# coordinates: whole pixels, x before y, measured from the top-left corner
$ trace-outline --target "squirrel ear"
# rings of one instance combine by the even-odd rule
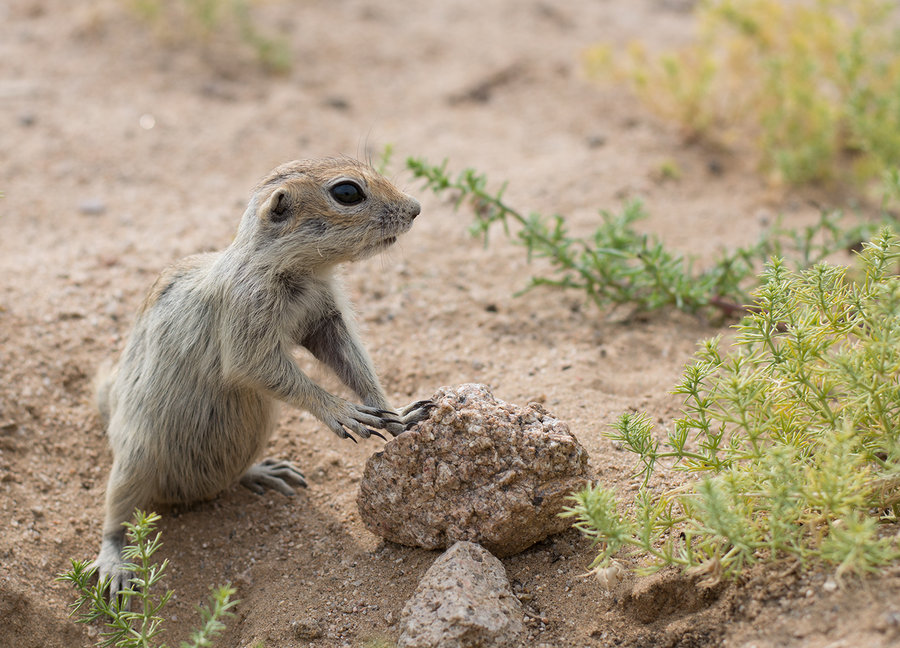
[[[263,213],[267,215],[272,222],[282,222],[290,216],[290,200],[286,190],[281,187],[274,192],[267,201],[263,209]]]

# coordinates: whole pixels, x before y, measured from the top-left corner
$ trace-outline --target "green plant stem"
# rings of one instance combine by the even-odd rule
[[[694,314],[713,314],[728,317],[745,314],[757,306],[743,306],[751,301],[748,292],[756,280],[754,273],[775,251],[794,250],[799,268],[848,247],[869,231],[870,226],[863,225],[842,229],[837,224],[839,216],[823,211],[818,223],[798,233],[775,226],[756,244],[724,255],[704,271],[694,271],[692,261],[669,251],[657,240],[634,229],[633,224],[646,216],[639,202],[627,204],[620,216],[601,211],[602,223],[590,237],[578,238],[569,235],[564,217],[557,215],[548,218],[536,213],[526,215],[503,200],[506,184],[494,193],[487,191],[487,178],[469,168],[454,176],[448,174],[446,160],[439,167],[419,159],[409,158],[406,167],[436,194],[451,193],[456,209],[466,203],[476,216],[472,230],[487,246],[492,225],[500,223],[506,235],[525,248],[528,260],[545,257],[549,262],[554,276],[533,276],[524,291],[539,286],[579,290],[600,307],[628,305],[636,311],[651,311],[663,308],[673,308]],[[777,319],[772,326],[783,326]]]

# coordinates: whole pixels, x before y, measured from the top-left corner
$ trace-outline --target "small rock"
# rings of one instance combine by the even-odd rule
[[[626,570],[619,561],[613,560],[606,568],[595,568],[592,572],[602,588],[608,591],[613,590],[624,578],[626,574]]]
[[[80,214],[95,216],[104,214],[106,210],[106,205],[102,200],[96,199],[90,199],[81,202],[78,207]]]
[[[201,94],[209,98],[227,101],[234,101],[238,98],[234,89],[223,83],[212,81],[204,84],[200,86],[200,90]]]
[[[900,611],[892,610],[894,611],[889,610],[882,614],[881,621],[877,624],[879,628],[883,628],[883,630],[894,629],[900,628]]]
[[[595,149],[603,147],[607,142],[607,136],[600,134],[590,135],[586,140],[587,148]]]
[[[512,555],[571,525],[569,520],[558,517],[568,495],[591,479],[586,452],[565,424],[534,402],[523,408],[495,399],[485,385],[466,384],[456,388],[443,387],[437,391],[429,418],[385,444],[382,451],[368,458],[357,501],[363,523],[375,534],[394,542],[431,549],[446,548],[458,540],[477,542],[499,557]]]
[[[339,96],[329,96],[323,102],[326,107],[341,111],[346,111],[350,109],[351,105],[347,99]]]
[[[307,641],[321,638],[324,634],[321,622],[316,619],[299,619],[291,622],[290,627],[294,638]]]
[[[512,592],[501,562],[478,544],[467,542],[457,542],[434,562],[425,574],[401,614],[399,643],[400,648],[497,648],[517,646],[523,630],[521,605]]]

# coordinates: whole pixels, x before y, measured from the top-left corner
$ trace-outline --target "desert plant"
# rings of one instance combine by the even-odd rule
[[[291,66],[291,54],[287,43],[284,39],[268,34],[257,25],[251,14],[252,0],[180,0],[173,2],[162,0],[130,0],[131,5],[139,16],[148,22],[165,29],[164,34],[170,39],[174,33],[192,42],[197,42],[206,47],[225,34],[246,46],[266,69],[278,73],[287,72]]]
[[[553,277],[533,276],[525,291],[539,285],[578,290],[599,306],[626,305],[640,312],[672,307],[691,313],[723,313],[728,316],[744,311],[743,304],[749,303],[749,292],[756,284],[756,274],[767,259],[774,255],[788,257],[797,268],[807,268],[837,251],[849,248],[868,237],[875,230],[872,224],[847,225],[841,212],[822,211],[818,222],[810,226],[793,230],[776,223],[755,244],[723,253],[706,268],[698,269],[695,260],[668,249],[656,237],[638,231],[634,225],[647,216],[640,202],[629,202],[620,214],[600,211],[601,223],[590,237],[570,236],[565,217],[558,215],[547,217],[538,213],[524,214],[503,201],[505,185],[495,192],[488,191],[486,177],[469,168],[454,177],[448,173],[446,161],[437,167],[421,159],[409,158],[407,168],[437,194],[448,193],[454,197],[456,206],[467,204],[476,216],[472,231],[487,243],[491,226],[500,222],[505,233],[525,248],[529,259],[542,258],[549,260],[554,272]]]
[[[802,272],[790,272],[780,259],[767,265],[751,311],[738,326],[733,348],[723,353],[720,339],[705,341],[674,392],[684,396],[683,414],[661,440],[648,416],[632,413],[622,414],[610,436],[635,455],[644,486],[627,509],[611,488],[596,483],[575,495],[566,515],[601,547],[592,568],[603,572],[621,549],[636,548],[644,557],[642,571],[675,564],[704,573],[711,579],[735,575],[754,562],[791,558],[803,564],[820,563],[835,565],[837,574],[863,573],[900,558],[896,536],[881,531],[878,518],[896,519],[900,497],[900,279],[895,274],[900,256],[900,240],[887,229],[863,248],[859,278],[851,281],[847,268],[822,263]],[[670,463],[695,477],[679,488],[658,494],[647,484]]]
[[[378,157],[373,159],[371,156],[368,156],[368,163],[380,174],[385,175],[390,167],[394,153],[394,145],[388,142],[382,149]]]
[[[159,518],[158,514],[135,511],[134,523],[126,523],[129,544],[123,549],[123,556],[128,562],[125,567],[134,573],[130,587],[111,600],[107,598],[107,578],[92,584],[96,570],[86,561],[72,560],[72,569],[59,575],[58,580],[71,583],[79,592],[79,597],[72,606],[72,614],[79,614],[78,622],[89,623],[98,620],[103,621],[108,630],[102,633],[97,645],[105,647],[114,646],[121,648],[165,648],[165,644],[153,643],[163,631],[162,612],[174,593],[170,590],[155,596],[153,591],[163,577],[168,561],[157,566],[151,558],[161,545],[159,532],[151,538]],[[199,609],[203,624],[192,634],[190,642],[181,642],[181,648],[200,648],[212,645],[212,641],[224,628],[223,619],[232,615],[231,609],[238,603],[230,599],[236,590],[228,585],[213,589],[208,606]]]
[[[900,163],[900,39],[896,28],[897,6],[888,0],[802,0],[790,3],[771,0],[703,0],[696,6],[697,39],[679,49],[652,55],[641,42],[631,44],[628,56],[614,55],[605,44],[590,50],[586,59],[593,70],[614,70],[653,110],[682,124],[688,135],[730,145],[752,138],[764,169],[791,184],[832,180],[865,183]]]

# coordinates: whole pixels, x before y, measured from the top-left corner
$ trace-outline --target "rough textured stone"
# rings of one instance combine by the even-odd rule
[[[496,648],[516,646],[523,630],[521,605],[512,592],[501,562],[478,544],[467,542],[457,542],[434,562],[423,577],[411,599],[405,605],[401,615],[399,644],[400,648]]]
[[[534,402],[523,408],[495,399],[485,385],[465,384],[455,388],[443,387],[432,397],[436,405],[426,420],[385,444],[383,451],[371,456],[366,465],[357,501],[363,522],[375,534],[401,544],[432,549],[444,548],[459,540],[477,542],[499,557],[512,555],[565,528],[571,523],[557,516],[570,492],[581,487],[590,476],[586,452],[564,424]]]

